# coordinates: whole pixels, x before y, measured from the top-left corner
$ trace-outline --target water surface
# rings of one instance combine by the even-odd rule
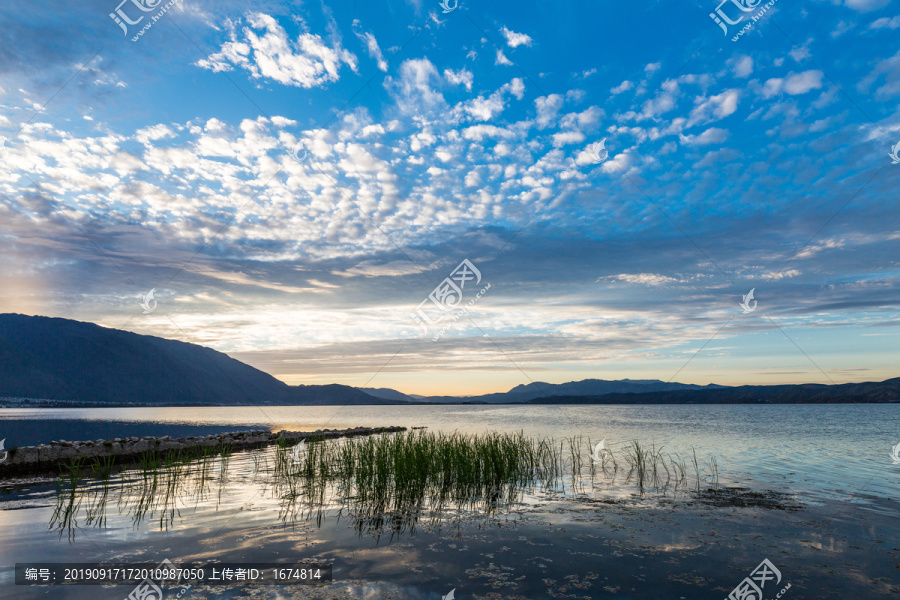
[[[815,406],[597,406],[459,406],[53,409],[7,409],[0,412],[0,428],[8,446],[32,444],[43,432],[18,426],[39,419],[71,441],[112,422],[125,424],[131,435],[159,434],[168,427],[202,427],[214,432],[253,428],[296,430],[395,425],[447,432],[517,432],[559,440],[580,435],[592,443],[601,440],[620,457],[633,439],[681,456],[716,457],[720,484],[775,491],[803,507],[799,510],[709,505],[699,501],[693,489],[640,491],[623,470],[565,490],[527,489],[515,504],[490,513],[477,506],[451,507],[436,513],[385,515],[385,520],[362,522],[335,497],[328,496],[319,510],[292,500],[271,473],[279,449],[274,447],[211,458],[205,470],[196,464],[170,488],[162,474],[159,488],[149,495],[138,468],[119,473],[106,484],[86,481],[75,496],[58,495],[53,477],[4,482],[0,488],[0,598],[70,598],[74,600],[123,600],[131,590],[125,587],[18,588],[12,585],[12,563],[31,561],[203,562],[323,561],[334,565],[335,584],[327,588],[286,588],[196,587],[181,597],[193,600],[319,598],[401,598],[437,600],[454,588],[459,600],[516,600],[540,598],[662,599],[721,600],[766,557],[775,564],[792,587],[783,598],[897,597],[895,565],[900,563],[899,465],[893,465],[888,453],[900,434],[900,407],[879,405]],[[710,470],[703,470],[703,488],[714,486]],[[67,521],[57,510],[61,505],[73,508]]]

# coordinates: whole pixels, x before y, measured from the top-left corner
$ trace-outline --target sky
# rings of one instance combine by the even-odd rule
[[[60,317],[210,346],[293,384],[337,383],[429,395],[490,393],[533,382],[632,378],[723,385],[876,381],[899,376],[900,157],[900,78],[900,2],[881,0],[622,2],[298,2],[209,0],[87,0],[79,3],[6,0],[0,14],[0,312]]]

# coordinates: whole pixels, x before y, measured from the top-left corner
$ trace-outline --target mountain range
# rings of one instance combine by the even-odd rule
[[[658,380],[633,380],[627,379],[611,381],[594,379],[557,384],[537,382],[517,386],[506,392],[464,397],[448,396],[409,396],[390,389],[359,388],[370,395],[385,399],[400,400],[410,402],[457,403],[461,402],[476,403],[521,403],[548,397],[567,396],[598,396],[616,393],[640,393],[689,390],[697,390],[723,387],[712,384],[705,386],[677,383],[669,383]]]
[[[780,403],[900,402],[900,377],[881,382],[834,385],[809,384],[729,387],[712,384],[704,386],[652,380],[587,380],[557,384],[537,382],[517,386],[506,392],[464,397],[407,395],[389,388],[355,388],[339,384],[290,386],[266,373],[212,349],[198,345],[134,333],[67,319],[0,313],[0,398],[28,398],[99,404],[176,405],[290,405],[512,403]]]

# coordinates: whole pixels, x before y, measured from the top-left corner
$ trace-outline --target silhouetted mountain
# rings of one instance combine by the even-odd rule
[[[356,388],[364,393],[377,398],[407,402],[418,402],[421,397],[414,397],[389,388]]]
[[[338,384],[328,384],[326,385],[311,385],[289,386],[291,402],[293,404],[326,405],[341,405],[348,404],[352,405],[375,404],[402,404],[407,402],[399,399],[386,399],[368,394],[356,388]]]
[[[202,346],[123,331],[72,320],[3,313],[0,317],[0,397],[20,397],[91,402],[169,404],[374,404],[385,403],[351,387],[339,385],[317,386],[289,386],[267,374],[217,351]]]
[[[561,384],[533,383],[514,387],[509,392],[466,397],[439,396],[423,397],[407,395],[392,389],[359,389],[338,384],[289,386],[267,374],[215,350],[201,346],[97,326],[93,324],[57,318],[4,314],[0,315],[0,397],[38,398],[95,403],[176,404],[336,405],[355,404],[458,403],[560,403],[585,404],[702,403],[811,403],[900,402],[900,377],[882,382],[833,385],[814,384],[723,387],[712,384],[705,386],[648,380],[627,380],[611,381],[592,379]]]
[[[508,392],[466,397],[438,396],[424,397],[423,401],[443,403],[464,401],[469,402],[492,403],[527,402],[534,399],[558,396],[572,397],[577,396],[597,396],[614,393],[639,393],[681,390],[698,390],[721,387],[714,384],[703,386],[691,384],[671,383],[655,380],[631,380],[627,379],[611,381],[596,379],[587,379],[582,381],[554,384],[539,382],[516,386]]]
[[[900,377],[882,381],[833,385],[813,384],[721,387],[710,389],[668,391],[644,393],[619,393],[591,396],[556,396],[533,399],[528,403],[539,404],[693,404],[780,403],[900,403]]]

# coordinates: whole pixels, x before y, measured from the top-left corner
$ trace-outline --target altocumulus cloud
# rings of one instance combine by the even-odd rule
[[[198,61],[197,66],[215,71],[229,71],[237,67],[245,69],[255,78],[265,78],[287,85],[308,88],[339,80],[341,66],[346,65],[355,72],[358,62],[356,56],[338,45],[328,46],[320,36],[312,33],[300,33],[294,41],[290,40],[285,30],[272,16],[260,13],[247,15],[248,26],[240,27],[238,23],[229,23],[231,41],[222,44],[220,51]],[[373,36],[365,39],[373,54],[378,48]]]

